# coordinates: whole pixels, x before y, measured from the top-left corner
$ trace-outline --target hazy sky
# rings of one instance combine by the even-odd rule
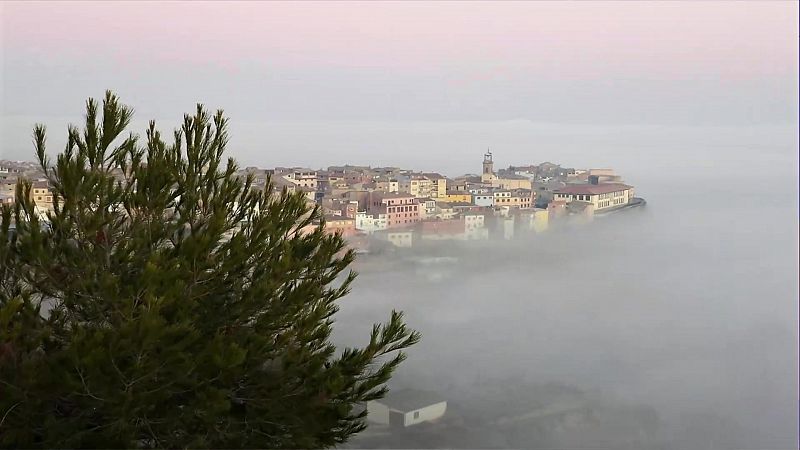
[[[137,109],[137,126],[154,117],[170,129],[197,101],[226,109],[235,124],[256,127],[282,122],[307,123],[295,135],[261,139],[261,144],[238,138],[240,157],[247,159],[258,145],[272,145],[279,156],[297,152],[291,140],[317,133],[319,122],[400,123],[416,121],[473,122],[524,120],[540,123],[620,125],[730,125],[793,124],[797,119],[797,2],[558,2],[468,3],[248,2],[87,2],[0,2],[2,21],[2,109],[4,128],[1,151],[9,158],[29,155],[30,125],[37,121],[49,122],[61,133],[67,122],[79,120],[84,100],[110,87]],[[323,133],[315,146],[336,145]],[[484,148],[492,142],[479,142],[475,148]]]

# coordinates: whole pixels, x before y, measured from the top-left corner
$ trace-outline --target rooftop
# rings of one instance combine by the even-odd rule
[[[554,192],[562,194],[583,194],[596,195],[631,189],[631,186],[619,183],[607,183],[605,184],[599,184],[595,185],[589,184],[580,184],[568,185],[562,188],[555,190]]]
[[[412,389],[403,389],[405,390],[390,391],[385,398],[377,401],[397,410],[404,412],[408,412],[446,401],[442,397],[432,392]]]
[[[529,180],[529,178],[524,176],[517,175],[513,173],[503,173],[502,175],[498,175],[498,178],[502,179],[517,180]]]
[[[404,198],[414,198],[414,196],[410,194],[405,193],[393,192],[390,193],[378,191],[375,191],[371,194],[377,198],[383,199]]]

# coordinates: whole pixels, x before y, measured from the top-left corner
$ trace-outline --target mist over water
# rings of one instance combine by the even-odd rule
[[[391,307],[405,311],[409,325],[423,332],[423,341],[409,352],[409,359],[399,370],[391,386],[430,389],[449,400],[449,414],[495,417],[549,383],[576,390],[599,407],[594,427],[555,432],[546,428],[517,438],[505,431],[493,441],[479,437],[467,441],[457,433],[441,436],[432,446],[448,447],[665,448],[706,449],[734,448],[795,449],[797,437],[797,190],[795,143],[791,134],[743,135],[702,139],[702,129],[694,135],[671,136],[671,142],[639,148],[596,149],[600,153],[620,155],[611,162],[648,202],[647,208],[598,219],[591,225],[483,247],[452,245],[439,252],[460,259],[451,265],[428,266],[413,262],[414,251],[396,257],[407,262],[377,267],[366,259],[357,265],[361,273],[337,317],[336,340],[346,346],[363,342],[372,322],[385,320]],[[431,442],[408,440],[386,445],[413,447]],[[655,425],[643,435],[643,419],[649,413]],[[548,160],[562,161],[557,151]]]

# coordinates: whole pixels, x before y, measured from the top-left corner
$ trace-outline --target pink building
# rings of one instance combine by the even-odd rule
[[[371,192],[367,208],[368,213],[380,214],[385,212],[387,216],[387,228],[399,228],[412,226],[420,221],[420,206],[417,199],[413,195],[405,193],[376,192]]]

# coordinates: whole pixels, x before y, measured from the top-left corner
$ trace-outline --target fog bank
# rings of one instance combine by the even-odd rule
[[[391,308],[405,310],[409,324],[423,333],[423,340],[411,353],[390,386],[428,389],[444,395],[450,403],[449,418],[466,417],[465,429],[443,427],[434,434],[435,440],[410,435],[393,440],[386,438],[356,441],[353,446],[438,447],[527,447],[612,448],[795,448],[797,436],[797,196],[791,144],[746,148],[732,144],[681,149],[684,160],[659,153],[665,171],[646,166],[638,173],[630,161],[620,160],[624,175],[648,201],[647,208],[596,220],[588,227],[565,230],[518,241],[496,243],[490,248],[449,246],[439,253],[459,257],[459,262],[434,268],[413,263],[414,254],[398,254],[399,263],[377,267],[365,259],[357,267],[362,271],[350,295],[342,300],[336,332],[338,342],[351,346],[363,342],[370,323],[384,320]],[[548,396],[575,395],[594,407],[594,418],[571,428],[560,425],[527,426],[523,431],[503,428],[492,438],[490,419]],[[634,149],[622,149],[619,154],[634,155]],[[468,430],[485,427],[467,439]]]

